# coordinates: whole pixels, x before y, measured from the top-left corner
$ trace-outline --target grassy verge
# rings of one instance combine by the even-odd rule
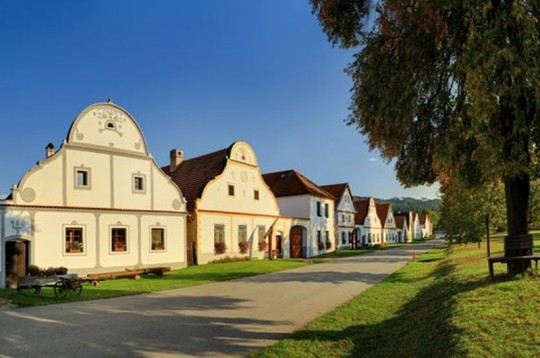
[[[6,299],[19,306],[29,306],[55,304],[70,301],[80,301],[124,296],[185,287],[241,278],[262,274],[286,270],[303,266],[308,263],[303,260],[256,260],[252,261],[245,261],[203,265],[199,266],[192,266],[185,269],[177,270],[166,273],[163,277],[145,276],[139,280],[123,279],[104,281],[98,286],[93,286],[85,283],[81,296],[73,297],[68,296],[64,299],[57,299],[54,295],[52,288],[43,288],[40,294],[35,294],[33,289],[24,290],[23,294],[19,294],[13,289],[0,289],[0,298]]]
[[[509,278],[505,276],[506,266],[501,264],[496,265],[496,282],[489,280],[485,245],[480,248],[475,245],[447,247],[431,250],[390,277],[332,312],[319,318],[286,339],[253,355],[255,357],[391,357],[503,357],[537,357],[540,350],[540,276],[535,270],[522,277]],[[492,255],[502,255],[502,239],[496,238],[492,243]],[[536,236],[535,251],[540,251],[540,240]]]

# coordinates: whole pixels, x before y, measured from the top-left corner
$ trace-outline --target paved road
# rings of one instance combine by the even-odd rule
[[[330,262],[287,271],[220,283],[142,295],[104,300],[62,304],[52,306],[0,310],[0,357],[101,357],[108,356],[153,357],[191,356],[204,357],[239,357],[271,344],[303,326],[315,318],[347,301],[386,277],[410,260],[414,252],[418,254],[430,248],[439,241],[429,242]]]

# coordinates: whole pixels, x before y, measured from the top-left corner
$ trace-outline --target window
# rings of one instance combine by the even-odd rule
[[[214,227],[214,242],[215,244],[220,243],[225,243],[225,226],[221,224],[215,224]]]
[[[325,231],[325,242],[330,242],[329,231]]]
[[[327,203],[325,203],[325,217],[328,218],[329,216],[329,204]]]
[[[322,241],[321,231],[319,229],[317,232],[317,241],[320,242]]]
[[[126,252],[127,250],[127,229],[125,228],[112,228],[111,231],[111,251],[116,252]]]
[[[346,243],[346,234],[347,233],[343,232],[341,234],[341,240],[343,245],[347,244]]]
[[[138,175],[134,175],[133,178],[133,191],[136,192],[145,192],[145,185],[144,176]]]
[[[254,200],[259,200],[259,190],[254,190]]]
[[[320,218],[321,214],[321,203],[319,200],[317,203],[317,216],[319,216]]]
[[[65,253],[84,253],[83,229],[79,227],[65,227]]]
[[[258,242],[261,243],[265,241],[265,238],[266,230],[265,226],[259,226],[258,229]]]
[[[230,196],[234,196],[235,194],[235,190],[234,185],[230,184],[228,186],[228,195]]]
[[[87,169],[76,169],[75,174],[75,186],[78,188],[89,188],[90,186],[90,171]]]
[[[165,250],[165,232],[164,228],[151,228],[151,250],[158,251]]]
[[[238,228],[238,242],[240,243],[246,241],[247,241],[247,226],[245,225],[239,225]]]

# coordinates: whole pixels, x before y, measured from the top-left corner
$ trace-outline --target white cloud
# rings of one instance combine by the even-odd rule
[[[373,157],[370,157],[368,160],[368,161],[373,163],[377,162],[377,159]]]

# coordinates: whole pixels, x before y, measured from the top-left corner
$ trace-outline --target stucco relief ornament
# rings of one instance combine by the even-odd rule
[[[174,210],[180,210],[181,208],[181,204],[180,200],[176,199],[175,198],[172,202],[172,206]]]
[[[22,191],[21,196],[21,198],[26,202],[31,202],[35,200],[36,195],[35,191],[31,188],[26,188]]]
[[[105,108],[93,110],[93,116],[99,120],[98,124],[104,127],[99,129],[99,133],[102,133],[106,131],[111,131],[116,133],[121,137],[123,137],[122,128],[122,123],[125,123],[127,120],[125,116],[121,113],[111,109]]]
[[[246,182],[248,177],[247,173],[246,171],[242,171],[241,174],[241,178],[242,182]]]

